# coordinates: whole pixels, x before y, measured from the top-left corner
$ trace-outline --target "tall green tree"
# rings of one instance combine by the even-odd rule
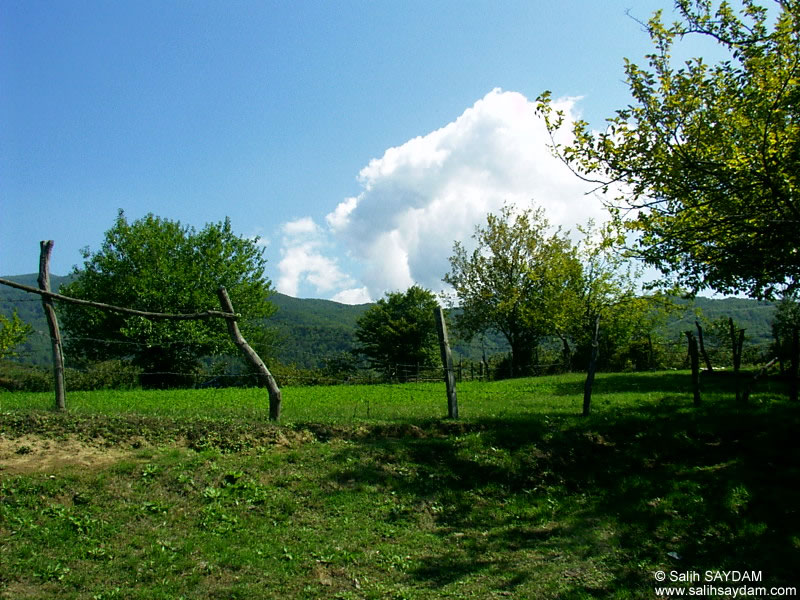
[[[372,367],[391,377],[396,377],[402,381],[409,379],[414,375],[416,367],[429,367],[435,365],[439,354],[436,328],[433,311],[438,305],[435,295],[431,291],[415,285],[404,292],[389,292],[358,319],[355,336],[358,343],[355,352],[366,357]]]
[[[659,10],[646,25],[654,48],[644,68],[626,59],[625,68],[633,102],[610,118],[606,130],[596,133],[586,121],[578,120],[572,126],[573,141],[567,145],[554,144],[555,152],[583,178],[595,182],[604,193],[617,195],[607,203],[616,217],[639,235],[634,250],[649,264],[660,269],[668,280],[676,281],[695,291],[710,288],[724,293],[744,292],[758,298],[770,298],[784,290],[796,289],[800,280],[800,255],[797,235],[800,215],[800,1],[776,0],[773,12],[753,0],[741,0],[738,12],[727,2],[716,3],[709,0],[678,0],[675,4],[681,20],[666,26]],[[696,57],[677,65],[673,57],[675,45],[688,36],[700,36],[714,41],[729,56],[714,65]],[[565,125],[565,115],[553,108],[549,91],[540,96],[538,107],[553,135]],[[778,15],[773,24],[768,21],[773,13]]]
[[[263,321],[275,311],[268,298],[272,291],[265,273],[266,262],[256,241],[235,235],[229,221],[206,225],[201,231],[151,214],[130,223],[121,210],[112,228],[107,231],[101,249],[95,252],[85,249],[83,267],[75,269],[76,280],[60,289],[64,295],[151,312],[191,313],[220,307],[216,292],[221,285],[227,289],[236,311],[243,315],[240,323],[245,335],[256,333],[264,326]],[[224,322],[217,319],[186,321],[151,320],[63,303],[60,307],[67,340],[67,354],[91,360],[125,357],[151,375],[143,375],[143,385],[161,387],[188,384],[202,357],[234,351]]]
[[[488,330],[499,332],[505,337],[511,349],[513,374],[522,375],[529,371],[535,349],[543,337],[556,334],[564,307],[582,273],[574,248],[565,234],[558,229],[553,233],[542,209],[529,209],[516,213],[511,206],[505,206],[498,215],[488,214],[486,226],[477,226],[473,238],[476,246],[470,253],[460,241],[455,242],[450,260],[451,269],[442,279],[454,288],[461,312],[455,320],[459,331],[466,339]]]

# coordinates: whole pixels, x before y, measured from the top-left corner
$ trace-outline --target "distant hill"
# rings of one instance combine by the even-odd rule
[[[686,305],[687,311],[684,317],[668,324],[667,331],[672,335],[679,335],[684,331],[695,328],[695,310],[699,310],[707,320],[712,321],[721,318],[732,318],[737,326],[746,330],[748,343],[754,345],[768,345],[772,340],[771,324],[775,311],[775,303],[738,298],[712,299],[697,296],[693,301],[681,300],[679,302]]]
[[[320,367],[325,358],[349,351],[354,347],[355,339],[356,321],[370,305],[347,305],[328,300],[314,299],[299,299],[277,293],[270,298],[279,311],[270,319],[270,325],[274,326],[284,338],[284,343],[278,355],[281,362],[306,367]]]
[[[277,358],[285,364],[295,364],[301,367],[321,367],[324,359],[352,349],[355,342],[356,321],[370,305],[348,305],[322,299],[299,299],[277,293],[270,298],[279,310],[269,321],[282,337],[284,341]],[[774,304],[739,298],[713,299],[698,297],[691,303],[683,301],[687,309],[685,315],[670,322],[666,329],[670,338],[680,338],[683,331],[694,328],[695,310],[700,310],[707,319],[712,320],[722,317],[733,317],[738,326],[746,329],[749,345],[768,345],[771,340],[771,322],[775,308]],[[0,313],[10,316],[15,308],[22,319],[31,324],[36,332],[21,350],[20,360],[31,364],[50,365],[50,348],[46,325],[39,297],[0,284]],[[479,341],[468,344],[460,342],[453,336],[452,343],[457,354],[479,358],[481,350]],[[488,355],[504,351],[504,342],[496,336],[487,336],[485,343]],[[4,277],[3,278],[36,287],[37,274]],[[51,275],[51,284],[55,292],[72,278]]]

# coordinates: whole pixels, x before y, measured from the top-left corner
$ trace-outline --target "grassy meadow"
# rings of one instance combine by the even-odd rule
[[[800,479],[800,406],[789,404],[779,382],[760,383],[747,408],[735,405],[730,380],[705,380],[703,407],[692,408],[688,373],[598,374],[590,418],[580,418],[584,377],[579,374],[458,385],[460,421],[447,421],[444,384],[284,388],[282,425],[270,424],[264,390],[109,391],[68,393],[68,415],[51,412],[51,394],[0,393],[0,598],[151,599],[271,598],[394,599],[459,598],[656,598],[654,572],[760,571],[764,586],[800,586],[800,493],[796,482]]]

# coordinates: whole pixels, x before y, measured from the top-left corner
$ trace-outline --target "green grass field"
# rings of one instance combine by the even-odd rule
[[[369,422],[417,422],[446,417],[447,411],[444,382],[399,384],[287,387],[282,390],[283,402],[282,420],[283,424],[300,422],[345,424]],[[265,389],[212,388],[163,391],[128,390],[93,392],[68,392],[68,410],[75,415],[117,415],[134,414],[150,416],[183,418],[188,417],[263,419],[268,418],[268,397]],[[460,416],[469,421],[478,419],[527,417],[533,413],[552,415],[575,415],[581,412],[584,380],[582,373],[490,382],[472,381],[458,383]],[[622,409],[672,398],[690,399],[690,378],[686,372],[599,374],[594,389],[594,406],[600,411],[607,407]],[[0,392],[0,411],[47,411],[53,407],[53,393]],[[716,384],[707,391],[712,402],[720,394],[734,390],[728,382],[725,389]],[[758,387],[756,398],[772,397],[777,389],[768,384]]]
[[[799,406],[789,404],[779,383],[761,384],[746,408],[735,405],[729,380],[705,381],[703,407],[692,408],[688,373],[598,374],[591,418],[581,418],[582,374],[459,385],[460,421],[447,421],[444,384],[284,388],[282,425],[269,424],[266,394],[261,389],[68,393],[69,415],[52,413],[50,394],[0,393],[0,598],[152,599],[259,598],[419,599],[439,598],[656,598],[654,572],[759,571],[764,587],[800,586],[800,492]]]

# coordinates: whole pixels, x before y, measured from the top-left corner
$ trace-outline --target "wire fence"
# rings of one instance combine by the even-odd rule
[[[181,418],[229,418],[241,421],[268,419],[269,405],[267,392],[253,373],[216,372],[212,369],[153,371],[136,370],[124,361],[116,360],[90,366],[67,363],[66,381],[69,412],[110,415],[123,413]],[[439,420],[447,415],[447,398],[443,367],[395,364],[389,373],[363,371],[347,374],[327,374],[314,370],[285,369],[275,364],[272,370],[282,390],[283,404],[281,419],[282,423],[422,423]],[[463,362],[455,367],[460,418],[513,419],[535,414],[574,416],[580,414],[586,375],[580,372],[567,373],[562,363],[550,362],[533,365],[542,377],[497,380],[492,370],[480,371],[478,364]],[[683,371],[673,376],[657,374],[649,381],[646,374],[619,375],[612,402],[615,407],[632,406],[649,397],[684,397],[687,405],[691,396],[690,376]],[[47,394],[1,393],[6,372],[6,363],[0,367],[0,411],[16,407],[24,409],[51,409],[53,380],[51,368],[16,365],[15,381],[34,381],[33,389]],[[153,390],[142,389],[142,376],[170,376],[183,382],[183,389]],[[595,398],[602,410],[610,405],[603,403],[609,391],[602,386]],[[493,357],[488,362],[496,369],[504,357]],[[685,346],[670,342],[672,346],[685,352]],[[100,393],[79,390],[105,390]],[[142,346],[135,342],[125,342],[134,346]],[[769,382],[759,388],[769,389]]]
[[[437,365],[393,363],[376,368],[361,368],[300,367],[275,363],[270,366],[277,381],[291,399],[290,418],[320,420],[323,412],[333,420],[385,419],[440,416],[445,402],[445,369]],[[87,336],[71,336],[63,339],[66,345],[85,344],[122,349],[114,354],[123,358],[91,363],[66,357],[66,386],[68,391],[149,387],[147,382],[161,382],[160,387],[181,387],[204,391],[202,397],[214,406],[213,413],[218,414],[222,403],[229,402],[228,388],[239,388],[235,410],[241,415],[241,398],[253,398],[248,414],[258,415],[264,410],[266,393],[257,389],[262,383],[258,374],[247,368],[245,363],[228,356],[200,356],[197,340],[177,339],[146,343],[138,341]],[[501,411],[524,405],[534,398],[541,400],[541,390],[532,389],[523,382],[513,385],[493,385],[489,383],[514,375],[510,351],[507,345],[496,339],[456,340],[451,346],[456,358],[454,370],[460,404],[470,411],[483,410]],[[52,373],[45,367],[32,367],[18,361],[11,366],[6,362],[0,366],[0,390],[52,391],[53,387]],[[563,355],[559,340],[549,339],[540,345],[532,362],[516,375],[564,375],[574,367]],[[137,354],[178,348],[196,355],[196,366],[189,369],[157,369],[136,367],[131,358]],[[649,340],[649,353],[671,354],[674,367],[688,368],[689,360],[683,335],[670,340]],[[567,390],[576,397],[581,391],[582,378],[573,377],[558,384],[558,394],[565,395]],[[22,350],[17,357],[23,361],[37,356],[35,352]],[[49,342],[50,332],[34,331],[31,335]],[[143,400],[138,400],[130,410],[144,409]],[[190,409],[195,413],[204,411],[196,402]],[[157,413],[174,409],[158,406]],[[317,362],[325,363],[324,357],[315,356]],[[725,351],[718,351],[714,359],[719,359]],[[502,398],[503,409],[496,405]]]
[[[364,364],[337,371],[335,367],[312,367],[282,364],[267,360],[280,386],[321,385],[360,385],[424,383],[440,382],[444,380],[444,371],[441,365],[395,363],[371,369]],[[257,374],[244,368],[243,363],[236,358],[208,356],[198,361],[198,367],[190,370],[158,369],[137,369],[124,360],[106,361],[105,370],[117,371],[127,386],[136,385],[131,381],[133,373],[140,378],[164,376],[182,380],[185,387],[203,388],[214,387],[253,387],[259,384]],[[459,340],[451,345],[455,358],[454,370],[457,381],[490,381],[509,377],[510,351],[501,344],[477,340],[469,341]],[[139,341],[87,336],[70,336],[62,338],[65,344],[84,343],[130,349],[130,356],[143,352],[183,348],[190,352],[199,346],[195,340],[183,339],[145,343]],[[564,360],[557,343],[553,341],[549,346],[543,344],[538,355],[539,359],[527,365],[520,374],[536,376],[562,373],[577,368]],[[652,340],[652,353],[669,354],[671,358],[668,365],[655,365],[673,368],[687,368],[689,364],[685,339],[676,338],[672,340]],[[97,372],[97,367],[80,360],[74,360],[68,352],[65,356],[65,364],[72,377],[72,386],[87,384],[85,380]],[[22,350],[16,353],[16,370],[42,371],[25,365],[26,361],[41,357],[41,351]],[[709,347],[715,359],[725,365],[730,361],[725,347]],[[51,335],[46,331],[37,330],[30,333],[48,343]],[[317,364],[325,364],[326,357],[315,356]],[[107,384],[111,373],[104,373]]]

